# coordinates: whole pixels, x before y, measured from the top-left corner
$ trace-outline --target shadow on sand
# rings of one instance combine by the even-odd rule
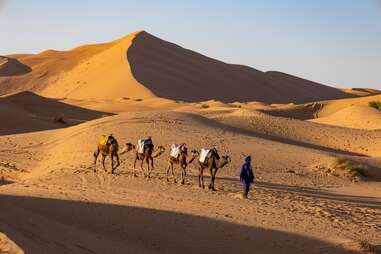
[[[0,186],[15,183],[13,182],[8,180],[3,177],[0,177]]]
[[[167,211],[107,204],[50,199],[42,198],[0,195],[0,230],[19,246],[28,254],[40,253],[183,253],[309,253],[354,253],[323,241],[296,234],[235,224],[202,217]]]
[[[215,120],[204,117],[196,114],[188,113],[194,120],[206,125],[222,130],[229,131],[243,135],[250,136],[250,137],[259,138],[276,142],[291,145],[300,146],[305,148],[317,150],[326,152],[331,153],[346,155],[368,157],[366,155],[359,153],[341,150],[337,149],[305,142],[291,139],[279,136],[261,133],[256,131],[237,127],[222,123]]]
[[[289,185],[258,181],[255,183],[255,187],[270,190],[296,194],[302,196],[325,200],[331,200],[337,202],[341,202],[353,204],[364,207],[368,207],[381,208],[381,203],[380,199],[376,197],[372,197],[352,195],[340,194],[327,191],[319,189],[308,187],[301,187]],[[227,182],[236,186],[237,190],[241,190],[241,183],[238,178],[234,177],[217,177],[217,181],[222,181],[221,185]],[[197,181],[197,176],[187,176],[193,179],[193,181]],[[210,176],[205,174],[205,181],[209,181]]]
[[[20,62],[16,59],[7,57],[2,57],[0,56],[0,77],[4,77],[15,76],[26,74],[32,71],[32,69],[28,66]],[[3,62],[1,60],[4,59]]]
[[[112,114],[104,112],[87,109],[67,104],[56,99],[46,98],[31,92],[26,91],[4,97],[0,97],[0,120],[4,121],[0,126],[0,135],[6,135],[23,133],[54,129],[66,127],[78,124],[87,121],[92,120],[106,116],[112,115]],[[59,121],[55,120],[57,119],[62,119]]]

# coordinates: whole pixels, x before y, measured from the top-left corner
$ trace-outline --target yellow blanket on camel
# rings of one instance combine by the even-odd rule
[[[106,145],[109,137],[106,135],[101,135],[100,137],[99,144],[104,145]]]

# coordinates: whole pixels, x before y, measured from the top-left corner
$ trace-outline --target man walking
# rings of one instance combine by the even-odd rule
[[[243,186],[243,198],[246,199],[247,199],[250,188],[251,183],[254,183],[255,177],[252,169],[251,162],[251,156],[247,156],[245,159],[244,163],[241,168],[240,175],[240,181],[242,182]]]

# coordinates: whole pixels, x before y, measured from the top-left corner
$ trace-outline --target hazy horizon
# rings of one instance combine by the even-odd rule
[[[332,86],[343,87],[368,87],[381,89],[381,48],[381,1],[375,0],[360,1],[348,0],[309,2],[294,0],[286,3],[282,1],[215,1],[172,2],[167,0],[155,1],[113,1],[106,4],[101,1],[80,1],[51,2],[42,0],[30,2],[13,0],[6,1],[0,0],[0,22],[5,25],[1,27],[0,55],[19,53],[37,53],[48,49],[65,50],[82,45],[111,41],[135,31],[144,30],[158,37],[213,58],[230,63],[246,65],[264,71],[274,70],[287,73]]]

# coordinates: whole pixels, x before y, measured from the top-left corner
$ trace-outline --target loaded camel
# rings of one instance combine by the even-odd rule
[[[171,174],[173,178],[175,183],[177,182],[173,169],[174,168],[174,164],[179,165],[182,169],[182,177],[181,184],[185,184],[186,170],[187,166],[194,161],[195,158],[199,155],[199,151],[193,150],[191,152],[191,157],[187,162],[187,152],[184,148],[183,150],[180,146],[180,150],[179,153],[177,157],[170,155],[168,161],[169,163],[166,174],[167,176],[167,180],[169,183],[169,172],[171,169]]]
[[[210,189],[215,190],[214,184],[217,171],[222,168],[226,165],[231,162],[231,158],[228,156],[222,156],[220,157],[216,151],[215,152],[211,152],[211,153],[208,158],[206,158],[204,162],[199,161],[199,174],[198,178],[199,182],[199,187],[205,188],[203,174],[204,169],[209,168],[211,177],[211,181],[208,187]]]
[[[94,159],[94,172],[96,172],[96,165],[99,154],[103,155],[102,156],[102,165],[105,172],[107,172],[107,170],[105,166],[105,160],[107,156],[109,156],[111,160],[111,173],[113,174],[115,169],[120,165],[120,163],[118,153],[119,146],[117,140],[111,135],[107,136],[101,136],[106,139],[104,143],[98,143],[97,150],[93,153]],[[114,168],[114,156],[116,159],[117,164]]]
[[[134,174],[135,178],[137,176],[136,171],[136,163],[137,161],[141,161],[141,163],[140,167],[144,176],[148,178],[150,178],[150,174],[154,168],[154,166],[153,159],[156,158],[165,152],[165,148],[162,146],[157,146],[159,147],[155,150],[154,151],[154,146],[150,138],[146,139],[148,140],[142,140],[142,142],[149,141],[149,144],[144,144],[142,151],[139,151],[139,145],[140,140],[139,139],[138,146],[138,147],[136,147],[130,143],[127,143],[125,149],[127,152],[133,149],[135,149],[136,154],[135,152],[134,169]],[[143,165],[144,161],[146,161],[147,165],[147,173],[145,173]]]

